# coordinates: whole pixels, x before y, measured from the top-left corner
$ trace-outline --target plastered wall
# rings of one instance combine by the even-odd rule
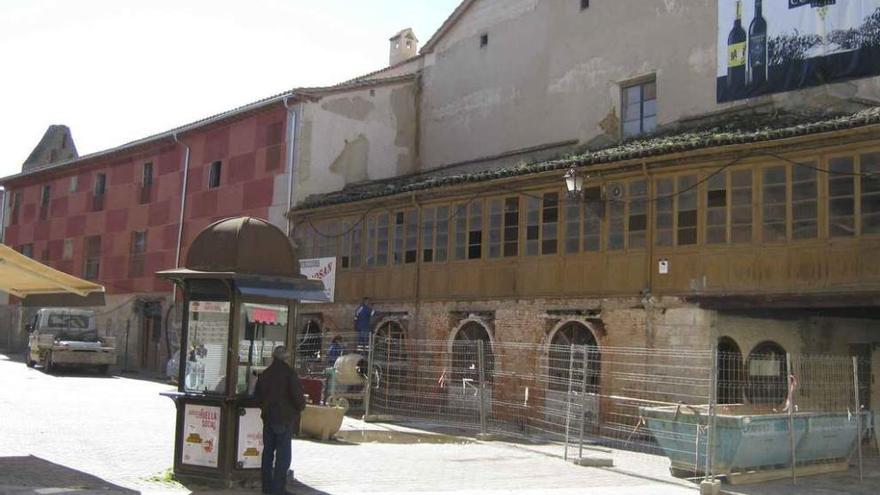
[[[421,120],[422,165],[426,169],[570,139],[595,147],[615,142],[620,138],[620,85],[655,76],[657,83],[657,116],[659,128],[738,107],[753,106],[769,112],[779,108],[852,111],[853,107],[880,101],[880,78],[871,78],[720,105],[716,103],[716,0],[621,0],[594,2],[582,12],[578,0],[477,0],[425,58]],[[481,47],[480,36],[488,34],[488,45]]]
[[[416,110],[417,85],[414,80],[327,94],[318,101],[302,105],[298,154],[296,158],[296,200],[301,201],[309,196],[343,189],[346,185],[414,173],[417,161]]]

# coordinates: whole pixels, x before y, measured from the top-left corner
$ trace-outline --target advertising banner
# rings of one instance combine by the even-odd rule
[[[788,91],[851,79],[880,75],[880,0],[718,0],[718,36],[717,101],[721,103],[767,94]]]
[[[336,257],[329,257],[327,258],[320,258],[300,260],[300,273],[309,279],[321,281],[324,285],[324,290],[329,302],[334,302],[336,270]],[[313,301],[301,301],[304,303],[315,302]]]
[[[259,408],[243,408],[240,413],[239,420],[238,438],[237,447],[237,464],[239,469],[259,469],[261,466],[261,457],[263,449],[262,422],[260,415],[261,412]]]
[[[214,468],[218,468],[218,458],[220,422],[221,411],[219,407],[187,404],[184,413],[182,460],[184,464]]]

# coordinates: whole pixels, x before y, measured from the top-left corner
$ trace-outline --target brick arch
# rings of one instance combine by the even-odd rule
[[[494,327],[483,319],[472,317],[470,317],[460,321],[457,325],[456,324],[450,332],[447,338],[447,349],[451,353],[453,344],[460,331],[469,325],[475,324],[481,326],[486,332],[488,336],[490,349],[495,345]]]
[[[579,376],[583,378],[582,363],[584,358],[582,353],[570,376],[568,370],[572,352],[554,344],[554,340],[563,330],[573,327],[580,327],[588,331],[588,336],[595,344],[596,352],[590,352],[588,357],[589,369],[587,378],[590,389],[594,392],[598,392],[601,386],[602,378],[602,353],[599,338],[600,333],[592,323],[583,318],[569,318],[561,321],[547,334],[544,355],[542,359],[543,368],[547,370],[547,375],[549,379],[549,389],[554,390],[560,390],[565,387],[569,379],[573,379]]]
[[[463,331],[470,329],[482,330],[488,340],[488,345],[484,347],[484,365],[486,373],[484,375],[487,381],[492,381],[492,373],[495,369],[494,338],[491,326],[479,318],[470,317],[463,320],[450,331],[447,341],[447,345],[449,360],[448,366],[453,372],[452,379],[467,378],[475,380],[479,379],[479,371],[476,366],[478,361],[476,353],[476,346],[464,345],[455,346],[457,342],[475,341],[470,335],[465,339],[459,339]],[[474,371],[470,371],[472,367]]]
[[[554,338],[560,330],[571,324],[579,324],[585,327],[592,335],[597,347],[602,348],[601,339],[603,333],[598,329],[594,323],[585,318],[567,318],[559,321],[545,336],[545,342],[547,345],[551,345]]]

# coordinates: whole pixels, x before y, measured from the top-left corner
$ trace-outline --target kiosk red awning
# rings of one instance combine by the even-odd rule
[[[278,315],[276,311],[271,309],[261,308],[254,308],[252,314],[252,321],[256,323],[270,324],[271,325],[277,324],[278,320]]]

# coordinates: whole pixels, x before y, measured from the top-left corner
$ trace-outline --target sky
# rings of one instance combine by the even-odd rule
[[[50,124],[68,125],[80,155],[100,151],[297,87],[331,85],[388,65],[389,37],[410,26],[423,45],[461,1],[456,0],[0,0],[0,177],[15,174]]]

